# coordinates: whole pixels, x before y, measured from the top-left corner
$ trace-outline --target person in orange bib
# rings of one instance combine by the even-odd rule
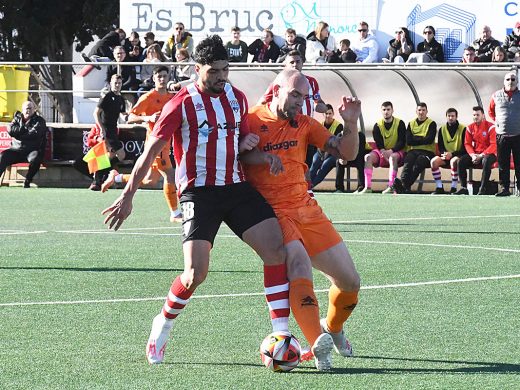
[[[316,366],[320,365],[322,369],[332,366],[330,352],[333,346],[338,353],[345,357],[352,355],[352,348],[343,331],[343,326],[357,304],[360,279],[344,241],[317,203],[308,193],[304,175],[306,169],[305,158],[308,144],[314,145],[339,158],[352,161],[356,156],[359,142],[357,124],[361,111],[360,101],[352,97],[343,97],[338,111],[344,121],[343,137],[333,136],[322,124],[310,117],[299,113],[308,93],[308,82],[302,73],[295,69],[282,71],[276,78],[273,88],[273,99],[269,104],[252,107],[248,117],[251,132],[258,136],[258,157],[262,152],[276,154],[282,160],[284,172],[272,176],[268,164],[260,158],[254,159],[255,153],[249,153],[241,160],[245,165],[246,178],[266,199],[273,208],[280,222],[287,254],[288,275],[290,282],[290,306],[295,318],[311,347],[303,359],[308,361],[314,355]],[[312,279],[312,267],[322,271],[332,282],[329,292],[329,304],[327,316],[320,321],[318,304],[314,291]],[[326,357],[322,350],[316,350],[313,345],[324,334],[330,334],[333,342]]]
[[[142,96],[134,106],[129,114],[128,123],[148,123],[147,139],[153,128],[154,124],[158,119],[164,105],[171,99],[172,95],[168,93],[166,88],[169,77],[169,72],[166,66],[159,65],[153,68],[153,79],[155,88]],[[175,184],[175,172],[171,163],[170,156],[170,146],[168,143],[157,156],[146,177],[141,183],[143,185],[155,185],[163,176],[163,190],[166,201],[170,211],[170,222],[182,222],[182,214],[178,207],[177,194]],[[130,175],[124,175],[115,170],[111,170],[101,188],[102,192],[106,191],[115,183],[127,183]]]

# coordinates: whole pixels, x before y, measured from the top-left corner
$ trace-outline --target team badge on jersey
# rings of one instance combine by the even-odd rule
[[[317,93],[312,96],[313,100],[317,101],[317,99],[318,101],[321,97],[319,93]]]
[[[198,111],[204,111],[205,109],[203,104],[202,103],[199,103],[195,104],[195,110]]]
[[[238,112],[240,111],[240,106],[237,100],[235,99],[229,101],[230,105],[233,110],[233,111]]]

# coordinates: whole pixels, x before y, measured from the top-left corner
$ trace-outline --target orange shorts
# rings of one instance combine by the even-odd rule
[[[151,167],[153,169],[157,170],[164,171],[170,168],[172,168],[172,166],[169,154],[170,154],[170,146],[168,143],[168,145],[164,147],[161,151],[156,157]]]
[[[307,205],[294,209],[274,210],[277,216],[283,233],[284,244],[294,240],[300,240],[303,244],[310,257],[322,252],[334,246],[343,241],[343,239],[335,229],[332,223],[315,200],[311,198]]]

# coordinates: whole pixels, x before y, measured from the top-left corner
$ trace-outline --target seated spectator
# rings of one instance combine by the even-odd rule
[[[116,46],[120,46],[120,37],[118,33],[114,31],[111,31],[99,40],[93,47],[90,51],[87,58],[83,56],[86,60],[89,59],[95,61],[99,58],[107,58],[114,62],[113,50]]]
[[[507,35],[502,46],[506,52],[508,61],[513,61],[515,55],[520,49],[520,22],[517,22],[511,34]]]
[[[463,63],[474,63],[479,62],[479,58],[476,55],[475,47],[474,49],[472,46],[469,46],[464,49],[462,58],[460,62]]]
[[[304,63],[305,61],[306,42],[305,38],[298,36],[297,35],[295,30],[291,28],[288,28],[285,33],[285,42],[280,48],[280,54],[276,62],[280,63],[285,61],[285,59],[288,53],[294,50],[299,51],[301,55]]]
[[[306,52],[305,57],[308,62],[313,63],[329,63],[336,49],[336,42],[334,37],[330,35],[329,26],[326,22],[320,21],[317,26],[316,29],[307,36]]]
[[[356,53],[357,57],[356,62],[361,63],[374,63],[378,62],[378,52],[379,46],[373,34],[369,34],[369,26],[365,21],[361,21],[358,26],[359,40],[352,42],[352,50]]]
[[[139,86],[139,91],[143,92],[151,90],[154,86],[154,83],[152,79],[153,74],[153,70],[157,63],[163,62],[167,61],[163,53],[162,53],[158,44],[155,43],[150,45],[147,49],[146,53],[146,57],[142,62],[147,65],[141,66],[141,71],[140,75],[141,79],[141,83]]]
[[[314,187],[323,181],[327,175],[336,165],[336,157],[323,151],[318,149],[313,157],[312,164],[309,171],[310,173],[310,179],[313,187]],[[343,124],[334,118],[334,110],[332,105],[326,104],[327,109],[324,115],[324,121],[322,122],[323,126],[327,128],[332,135],[339,136],[343,131]]]
[[[507,54],[504,48],[500,46],[498,46],[493,50],[492,57],[492,61],[490,62],[507,62]]]
[[[392,114],[394,113],[393,104],[389,101],[384,101],[381,107],[383,118],[374,124],[372,133],[376,146],[370,153],[366,154],[364,160],[364,178],[365,188],[360,191],[362,193],[372,193],[372,176],[374,167],[388,167],[388,187],[381,193],[386,194],[393,193],[392,187],[397,176],[398,168],[404,162],[406,142],[405,143],[406,133],[406,127],[404,122]]]
[[[460,158],[458,165],[458,174],[461,187],[454,195],[469,195],[467,184],[467,174],[466,169],[473,167],[482,167],[482,174],[481,185],[477,195],[487,195],[486,188],[490,176],[493,164],[497,161],[496,138],[495,126],[490,122],[485,120],[484,109],[479,106],[473,107],[473,123],[467,126],[464,141],[464,145],[467,153]]]
[[[143,57],[143,61],[145,57],[146,59],[146,54],[148,47],[150,47],[153,43],[158,44],[161,49],[161,44],[157,41],[155,39],[155,34],[152,32],[147,32],[144,36],[145,47],[144,47],[142,55]]]
[[[431,26],[426,26],[423,32],[424,37],[425,37],[424,41],[419,43],[417,47],[417,52],[410,54],[409,58],[407,62],[412,63],[444,62],[444,54],[442,45],[437,41],[435,39],[435,29]]]
[[[174,81],[179,82],[189,80],[194,80],[196,75],[193,62],[190,62],[190,57],[187,49],[181,48],[176,51],[176,60],[177,64],[174,69]]]
[[[389,45],[387,49],[387,57],[383,58],[383,62],[389,62],[402,63],[407,61],[411,53],[414,52],[414,46],[410,34],[409,30],[405,27],[400,27],[396,32],[396,37],[389,41]]]
[[[191,33],[185,31],[185,25],[181,22],[174,23],[175,24],[173,33],[170,38],[166,41],[163,48],[163,52],[168,61],[175,61],[175,53],[177,49],[182,48],[186,48],[191,58],[193,52],[194,44],[193,38]]]
[[[116,28],[114,31],[119,34],[119,45],[124,47],[125,50],[127,55],[131,52],[133,48],[131,44],[129,39],[126,36],[126,32],[121,28]]]
[[[115,46],[113,53],[115,60],[118,64],[116,65],[111,65],[107,66],[107,72],[106,81],[109,85],[113,75],[117,74],[121,75],[123,84],[122,85],[122,90],[127,91],[137,91],[139,87],[140,81],[137,79],[135,66],[125,66],[121,65],[125,62],[126,56],[126,52],[122,46]],[[133,104],[136,99],[135,95],[130,93],[131,94],[125,94],[125,97]]]
[[[481,34],[480,38],[476,39],[472,44],[476,51],[476,55],[479,62],[492,62],[492,55],[495,48],[500,46],[499,41],[493,38],[491,34],[491,30],[489,26],[486,25],[482,27]]]
[[[131,43],[132,49],[127,53],[128,55],[128,60],[131,62],[139,62],[144,60],[143,53],[144,49],[141,45],[139,34],[137,32],[133,31],[130,35],[129,39],[130,45]]]
[[[336,164],[336,173],[335,184],[336,192],[345,192],[344,179],[345,181],[345,171],[347,167],[356,167],[358,184],[354,193],[359,194],[365,187],[365,177],[363,173],[364,165],[364,159],[367,153],[371,153],[371,147],[366,141],[366,135],[360,131],[358,132],[359,140],[359,146],[358,153],[355,159],[350,161],[346,161],[341,159],[337,159]]]
[[[342,39],[339,43],[340,48],[333,53],[333,57],[330,62],[337,63],[356,63],[357,56],[354,51],[350,47],[350,40],[346,39]]]
[[[48,131],[45,120],[41,116],[37,114],[35,105],[30,101],[25,101],[22,105],[22,112],[17,111],[14,116],[8,131],[8,134],[12,137],[11,146],[0,153],[0,177],[3,174],[7,167],[17,163],[25,162],[29,162],[29,169],[24,182],[24,188],[29,188],[33,178],[39,170],[44,157]]]
[[[225,45],[225,47],[228,53],[229,62],[247,62],[248,54],[248,46],[246,42],[240,40],[241,32],[240,28],[236,26],[231,28],[232,40],[228,41]]]
[[[248,48],[248,53],[253,55],[252,62],[266,63],[271,62],[271,63],[276,62],[280,52],[279,48],[273,40],[274,36],[272,31],[268,29],[264,29],[262,32],[261,39],[257,39],[251,43]]]
[[[408,151],[404,159],[403,167],[400,179],[396,178],[392,187],[392,190],[397,193],[411,193],[411,187],[423,171],[430,166],[430,161],[435,155],[436,148],[435,141],[437,130],[436,122],[427,117],[428,111],[426,103],[420,102],[417,106],[416,110],[417,118],[409,122],[406,131],[406,142]]]
[[[436,190],[431,194],[444,194],[446,193],[443,187],[440,168],[451,168],[451,188],[449,193],[452,194],[457,191],[458,177],[458,167],[459,159],[467,153],[464,144],[466,127],[458,122],[458,111],[454,108],[449,108],[446,112],[447,123],[440,128],[438,132],[438,147],[439,155],[435,156],[431,161],[431,171],[436,184]]]

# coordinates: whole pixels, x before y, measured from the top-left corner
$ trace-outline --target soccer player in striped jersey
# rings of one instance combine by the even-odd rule
[[[360,101],[352,97],[344,97],[338,111],[345,122],[342,138],[333,135],[322,125],[311,117],[299,114],[308,92],[306,78],[298,70],[283,70],[273,84],[273,99],[271,103],[254,107],[250,110],[249,121],[251,131],[258,136],[258,150],[271,151],[279,156],[284,166],[284,172],[277,176],[269,175],[269,166],[253,159],[254,154],[244,156],[246,175],[251,183],[273,207],[281,225],[287,254],[288,271],[290,282],[290,305],[294,316],[311,347],[310,357],[314,354],[316,366],[321,369],[331,369],[330,347],[327,357],[324,348],[316,348],[316,342],[325,335],[331,338],[338,353],[343,356],[352,356],[352,349],[343,332],[343,326],[357,304],[360,279],[344,241],[317,203],[307,192],[303,174],[305,167],[305,152],[309,143],[345,160],[353,160],[358,152],[359,139],[357,129],[357,121],[361,112]],[[311,265],[325,274],[332,283],[329,292],[328,316],[320,321],[318,303],[313,290]]]
[[[167,85],[169,76],[169,72],[166,66],[161,65],[154,67],[153,72],[154,89],[140,97],[130,112],[128,122],[129,124],[136,123],[148,123],[147,139],[152,130],[154,125],[157,121],[164,105],[170,100],[172,96],[167,90]],[[170,222],[182,222],[182,214],[177,206],[177,196],[175,184],[175,174],[170,159],[170,146],[168,143],[162,151],[158,154],[147,175],[141,184],[148,185],[153,184],[157,182],[162,175],[163,179],[163,190],[166,201],[170,211]],[[121,174],[116,170],[111,170],[106,180],[102,185],[101,190],[103,192],[107,191],[114,183],[127,183],[130,176]]]
[[[227,82],[229,70],[228,55],[220,37],[215,35],[203,39],[197,46],[194,57],[198,80],[184,87],[165,105],[141,156],[137,161],[127,184],[119,198],[102,213],[106,215],[105,222],[116,231],[131,213],[133,196],[157,154],[164,148],[172,137],[176,164],[176,181],[183,213],[183,236],[184,270],[173,282],[161,312],[154,318],[146,350],[147,359],[151,365],[163,362],[165,348],[176,317],[181,313],[195,290],[205,279],[208,272],[210,256],[216,234],[222,222],[226,222],[233,232],[257,252],[264,262],[264,285],[273,331],[287,330],[289,313],[289,287],[281,229],[272,208],[258,192],[247,182],[238,155],[254,147],[255,137],[249,131],[247,116],[248,107],[245,95]],[[263,152],[261,157],[273,174],[277,174],[283,169],[278,156]]]

